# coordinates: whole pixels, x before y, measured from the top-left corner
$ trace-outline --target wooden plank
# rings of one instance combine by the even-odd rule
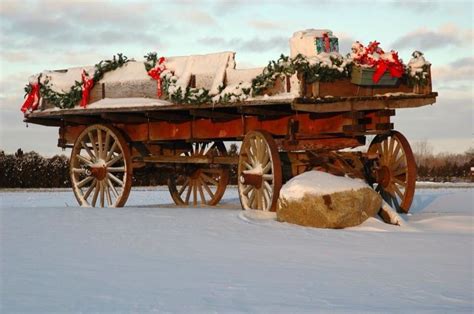
[[[149,163],[182,163],[205,164],[238,164],[239,156],[214,156],[216,157],[208,156],[180,156],[176,155],[170,156],[160,155],[156,156],[144,157],[142,159],[143,161]]]
[[[293,112],[286,109],[281,110],[277,110],[258,107],[240,107],[239,106],[238,111],[239,112],[246,115],[253,115],[258,116],[262,118],[269,117],[276,117],[293,114]]]
[[[65,124],[70,124],[87,125],[101,122],[101,121],[98,117],[94,116],[75,115],[72,115],[68,116],[64,116],[62,119],[67,123]]]
[[[29,123],[41,125],[46,126],[61,126],[62,122],[62,121],[58,119],[46,118],[26,118],[25,117],[24,122]]]
[[[235,114],[224,112],[211,110],[194,109],[190,110],[189,111],[192,116],[205,118],[218,119],[229,120],[234,119],[240,117],[240,114]]]
[[[394,128],[394,124],[392,123],[378,123],[377,122],[375,130],[376,129],[377,130],[390,130]]]
[[[144,123],[148,122],[148,120],[145,116],[140,114],[120,113],[102,113],[101,116],[104,119],[112,122],[121,123],[129,123],[133,124],[140,123]]]
[[[160,111],[157,111],[153,112],[146,112],[147,115],[150,119],[150,121],[187,121],[192,119],[192,116],[191,116],[184,112],[170,112]]]
[[[294,103],[292,106],[293,109],[298,111],[322,113],[327,112],[340,112],[356,110],[356,111],[371,110],[377,110],[418,107],[435,103],[437,98],[433,97],[418,97],[414,96],[411,98],[380,97],[349,98],[341,99],[338,101],[332,102],[310,103]]]

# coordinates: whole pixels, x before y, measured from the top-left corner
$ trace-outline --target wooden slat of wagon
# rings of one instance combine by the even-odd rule
[[[436,99],[437,93],[433,93],[425,95],[408,95],[392,96],[388,97],[384,96],[362,97],[349,97],[318,99],[298,99],[292,104],[292,108],[297,111],[313,112],[317,113],[334,112],[358,111],[369,110],[400,109],[398,108],[410,108],[423,106],[435,103]]]

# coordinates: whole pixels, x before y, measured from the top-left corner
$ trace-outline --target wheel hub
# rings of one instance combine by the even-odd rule
[[[99,181],[104,180],[107,175],[107,168],[106,164],[103,160],[99,160],[97,163],[90,167],[90,171],[92,176],[99,180]]]
[[[241,183],[247,185],[251,185],[258,189],[260,189],[263,183],[263,177],[261,174],[243,173],[242,173],[240,177],[240,179]]]
[[[387,166],[383,166],[377,170],[377,182],[383,186],[385,189],[390,184],[391,178],[390,171],[388,167]]]

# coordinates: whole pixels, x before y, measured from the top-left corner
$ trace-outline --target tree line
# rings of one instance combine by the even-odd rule
[[[0,188],[53,188],[70,187],[69,168],[69,158],[63,155],[57,155],[49,158],[42,156],[34,151],[25,153],[20,149],[15,153],[10,155],[0,150]],[[474,147],[461,154],[454,154],[444,153],[434,154],[428,142],[417,142],[412,146],[416,161],[419,181],[449,182],[458,181],[470,181],[474,178],[471,174],[471,168],[474,164]],[[133,175],[133,186],[154,186],[167,184],[169,173],[153,166],[146,166],[143,168],[135,169]],[[231,184],[236,184],[236,167],[231,167]],[[229,154],[233,155],[237,154],[237,147],[234,143],[230,148]]]

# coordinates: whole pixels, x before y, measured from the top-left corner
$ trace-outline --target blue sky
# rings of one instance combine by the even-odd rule
[[[34,150],[47,154],[59,153],[61,149],[56,148],[57,129],[33,125],[26,128],[19,110],[23,100],[23,89],[29,75],[45,70],[92,64],[119,52],[139,60],[148,51],[155,51],[164,56],[199,54],[227,50],[236,51],[237,68],[265,66],[269,60],[276,59],[281,53],[289,54],[288,40],[295,31],[311,28],[329,28],[340,39],[341,53],[345,54],[353,41],[358,40],[364,43],[377,39],[385,50],[396,49],[405,62],[409,61],[412,50],[421,50],[432,64],[434,87],[440,94],[436,105],[420,108],[398,110],[394,120],[396,129],[405,134],[411,142],[427,140],[437,151],[462,152],[472,146],[474,49],[473,20],[473,1],[243,1],[68,1],[64,0],[46,1],[18,1],[0,0],[0,100],[1,126],[0,148],[11,153],[21,146],[25,151]]]

